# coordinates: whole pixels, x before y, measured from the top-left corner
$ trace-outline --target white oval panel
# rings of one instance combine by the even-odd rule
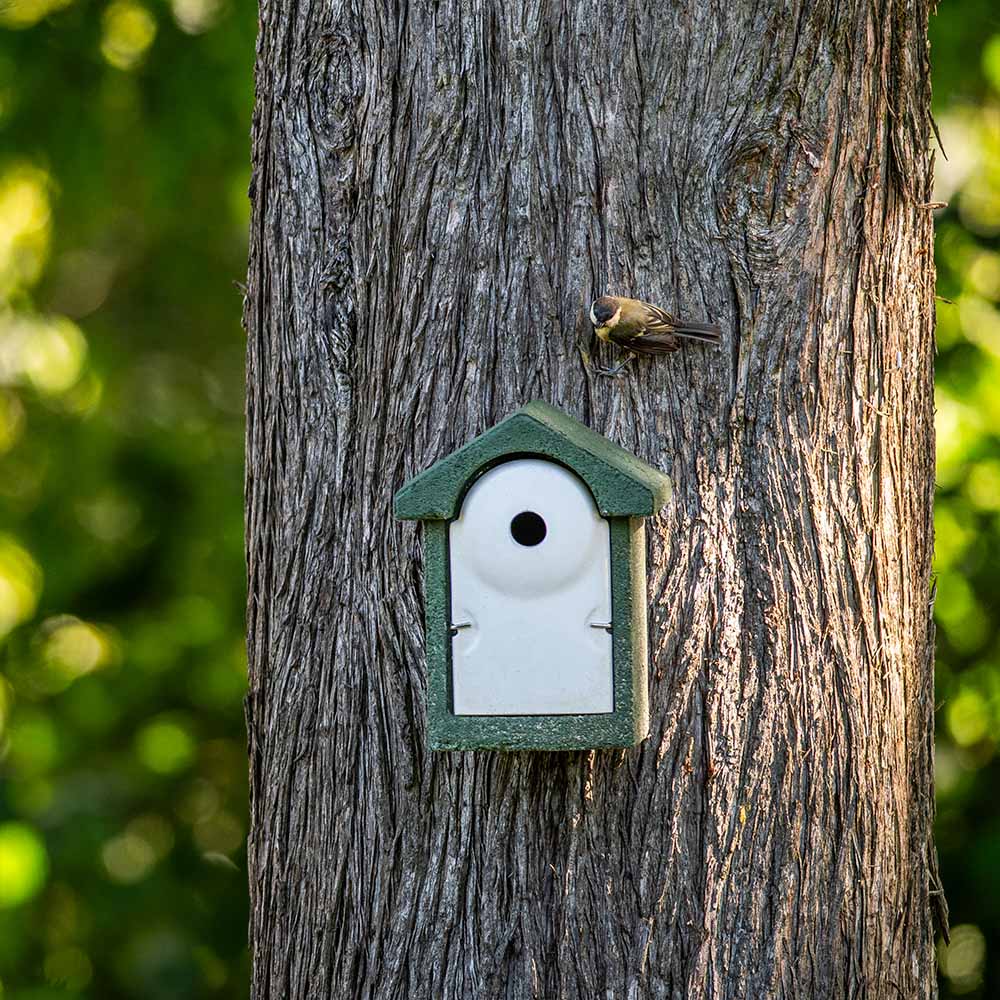
[[[595,714],[613,711],[612,635],[592,625],[611,621],[610,572],[610,536],[608,522],[601,517],[584,482],[560,465],[539,459],[517,459],[499,465],[478,479],[465,497],[460,515],[449,527],[452,624],[460,626],[452,640],[454,711],[461,715]]]

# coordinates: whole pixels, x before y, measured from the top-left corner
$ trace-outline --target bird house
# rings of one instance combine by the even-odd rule
[[[429,742],[432,749],[570,749],[632,746],[646,737],[648,728],[645,542],[644,518],[656,513],[670,496],[668,477],[547,403],[533,402],[409,481],[395,496],[396,517],[423,521]]]

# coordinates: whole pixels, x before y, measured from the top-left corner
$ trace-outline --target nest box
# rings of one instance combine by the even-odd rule
[[[571,749],[632,746],[646,737],[648,728],[645,541],[644,518],[656,513],[669,498],[670,479],[625,450],[546,403],[533,402],[409,481],[395,496],[396,517],[423,521],[429,740],[432,749]]]

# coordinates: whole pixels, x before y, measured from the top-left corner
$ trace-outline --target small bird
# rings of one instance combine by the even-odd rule
[[[677,320],[658,307],[637,299],[605,295],[593,301],[590,310],[590,318],[598,338],[605,342],[613,343],[633,353],[614,369],[597,369],[599,374],[616,375],[636,354],[659,355],[676,351],[681,345],[681,337],[717,345],[721,340],[721,329],[713,324]]]

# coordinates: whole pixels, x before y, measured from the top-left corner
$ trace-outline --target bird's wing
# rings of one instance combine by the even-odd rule
[[[644,302],[642,306],[643,318],[643,325],[648,334],[670,334],[674,332],[677,324],[673,317],[658,307]]]
[[[613,343],[639,354],[657,355],[671,353],[679,348],[680,343],[677,337],[669,333],[658,333],[648,332],[629,337],[627,337],[614,328],[609,332],[609,338]]]
[[[645,327],[647,334],[662,334],[699,341],[710,344],[718,344],[721,340],[721,329],[715,324],[677,319],[655,306],[644,304],[645,314],[648,318]]]

